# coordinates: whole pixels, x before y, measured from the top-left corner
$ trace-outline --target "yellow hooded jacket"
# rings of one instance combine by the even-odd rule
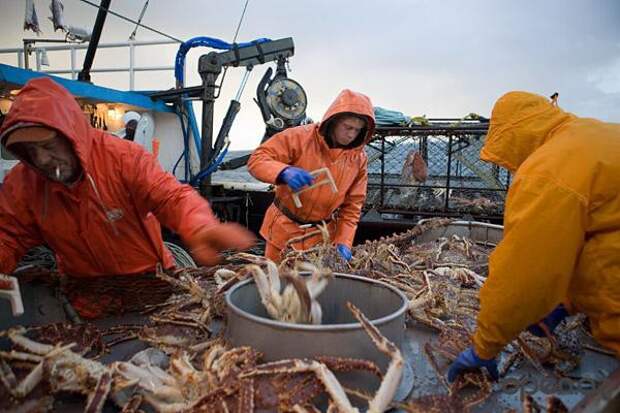
[[[594,119],[579,118],[563,111],[544,97],[524,92],[510,92],[499,99],[494,106],[488,135],[480,159],[502,166],[515,173],[506,201],[504,238],[490,257],[489,276],[481,291],[481,309],[474,338],[475,351],[482,358],[493,358],[527,326],[541,319],[563,301],[570,310],[588,315],[593,335],[601,344],[610,348],[620,355],[620,124],[605,123]]]

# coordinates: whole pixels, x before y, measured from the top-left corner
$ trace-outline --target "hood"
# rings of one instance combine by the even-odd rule
[[[367,119],[367,127],[362,131],[365,135],[362,142],[355,147],[362,147],[371,140],[374,133],[375,127],[374,109],[370,100],[366,95],[346,89],[344,89],[336,98],[327,110],[319,126],[319,131],[322,136],[326,138],[326,130],[329,124],[330,119],[339,114],[350,113],[362,116]]]
[[[56,130],[70,141],[84,170],[88,171],[87,159],[90,151],[93,129],[88,122],[74,96],[63,87],[49,78],[43,77],[31,80],[21,89],[11,107],[0,129],[0,142],[4,145],[10,131],[20,127],[35,124],[43,125]]]
[[[527,92],[516,92],[508,92],[496,102],[493,109],[488,133],[479,157],[484,161],[488,161],[503,167],[514,173],[526,159],[549,139],[554,129],[575,116],[562,110],[545,97]]]

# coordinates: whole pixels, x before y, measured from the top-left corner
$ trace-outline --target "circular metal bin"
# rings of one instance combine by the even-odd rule
[[[400,291],[384,283],[362,277],[335,272],[334,277],[319,298],[323,313],[323,323],[319,325],[293,324],[272,320],[266,313],[253,280],[242,281],[228,291],[226,298],[228,316],[227,335],[232,344],[236,346],[249,345],[263,353],[265,362],[291,358],[311,358],[317,356],[329,356],[364,359],[374,361],[384,372],[389,362],[389,358],[378,350],[360,324],[346,307],[346,303],[350,302],[359,308],[366,316],[386,337],[400,348],[404,336],[407,299]],[[379,379],[367,372],[335,373],[343,385],[361,389],[374,393],[378,389]],[[403,379],[397,396],[410,390],[413,383],[408,379]]]

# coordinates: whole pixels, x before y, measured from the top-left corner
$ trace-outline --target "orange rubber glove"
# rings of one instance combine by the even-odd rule
[[[234,223],[217,223],[219,224],[206,226],[195,231],[185,242],[190,249],[190,253],[199,264],[207,266],[214,265],[221,261],[221,257],[220,252],[227,250],[244,250],[253,246],[257,240],[254,234],[241,225]]]

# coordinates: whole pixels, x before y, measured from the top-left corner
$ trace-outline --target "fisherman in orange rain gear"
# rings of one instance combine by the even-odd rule
[[[221,250],[249,248],[254,241],[253,234],[237,224],[221,223],[214,216],[208,203],[190,186],[180,184],[172,175],[163,171],[154,157],[132,142],[116,138],[90,126],[73,96],[64,88],[49,78],[38,78],[27,83],[17,96],[0,130],[0,143],[21,160],[6,177],[0,192],[0,273],[11,273],[24,253],[31,247],[45,243],[54,251],[60,272],[77,281],[103,276],[132,276],[154,271],[159,262],[167,269],[174,266],[173,256],[163,244],[160,223],[178,233],[198,262],[207,265],[217,263]],[[87,318],[99,316],[106,302],[114,298],[98,296],[95,290],[90,297],[70,297],[79,313]]]
[[[575,116],[562,110],[544,97],[524,92],[511,92],[500,98],[494,106],[487,139],[481,152],[481,159],[506,168],[515,175],[506,200],[504,237],[490,257],[489,276],[480,293],[480,310],[472,347],[461,353],[449,370],[448,378],[452,381],[465,369],[485,367],[496,377],[497,371],[495,356],[525,328],[535,335],[544,335],[544,329],[551,331],[571,312],[586,313],[594,339],[620,356],[620,190],[620,125]]]
[[[304,239],[291,245],[294,249],[305,250],[322,241],[321,235],[302,237],[316,231],[316,226],[322,222],[327,224],[331,241],[345,261],[351,258],[351,249],[367,190],[367,157],[363,148],[371,138],[375,130],[374,111],[370,99],[364,95],[350,90],[343,90],[328,109],[321,122],[288,129],[275,135],[256,149],[249,159],[248,166],[249,172],[259,180],[276,185],[274,202],[267,211],[260,232],[267,242],[265,256],[277,262],[290,239],[300,237]],[[330,185],[322,185],[300,193],[301,208],[297,208],[291,195],[318,180],[326,179],[324,175],[314,177],[309,173],[322,168],[328,168],[335,181],[338,192],[334,193]]]

